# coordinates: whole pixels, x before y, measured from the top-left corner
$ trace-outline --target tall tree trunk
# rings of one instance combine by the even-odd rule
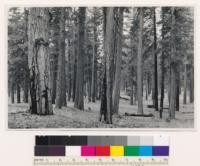
[[[148,81],[146,79],[145,91],[146,95],[145,96],[146,100],[148,100]]]
[[[123,8],[118,8],[118,21],[117,42],[117,51],[116,58],[115,73],[115,77],[113,91],[113,112],[117,114],[118,114],[119,106],[120,91],[121,85],[121,71],[122,55],[122,44],[123,22]]]
[[[11,103],[15,103],[15,89],[13,81],[11,81]]]
[[[158,84],[157,71],[157,41],[156,26],[156,8],[154,8],[153,11],[153,15],[154,31],[154,98],[155,104],[154,102],[155,106],[154,104],[155,107],[155,110],[158,111],[158,86],[157,82]]]
[[[21,101],[21,91],[20,93],[21,89],[19,84],[17,84],[17,103],[20,103]]]
[[[164,53],[165,53],[163,49],[164,49],[164,45],[162,46],[163,48],[162,47],[161,60],[160,66],[161,70],[161,84],[160,89],[161,87],[160,92],[161,92],[160,105],[160,118],[162,118],[163,107],[164,97],[164,87],[165,89],[164,85],[165,79],[164,74],[165,76],[165,71],[164,71],[165,69],[164,64],[165,66],[164,57]],[[164,12],[162,8],[162,38],[163,42],[165,40],[164,35],[165,37],[164,32]]]
[[[118,20],[119,16],[118,11],[118,7],[115,7],[113,10],[114,17],[113,26],[113,32],[112,47],[113,51],[112,52],[112,56],[111,56],[113,60],[111,61],[111,65],[110,70],[112,74],[111,81],[111,89],[113,95],[114,82],[115,80],[116,62],[116,57],[117,51],[118,37],[117,33],[119,32],[118,29],[119,31],[118,27],[119,28],[118,24],[119,18]],[[113,102],[112,100],[112,104],[113,106]]]
[[[12,80],[8,79],[8,95],[9,99],[11,96],[11,88],[12,84],[11,86],[11,81]]]
[[[100,117],[100,122],[101,120],[102,115],[104,115],[104,119],[108,125],[112,123],[112,91],[111,87],[112,75],[111,67],[113,58],[112,59],[113,51],[113,42],[112,44],[113,36],[113,32],[112,28],[114,24],[114,8],[112,7],[104,7],[103,10],[104,19],[103,23],[104,41],[104,55],[103,64],[104,62],[103,74],[101,98]]]
[[[178,73],[177,76],[178,74],[177,83],[177,87],[176,91],[177,89],[176,96],[176,111],[179,111],[179,104],[180,106],[179,102],[180,104],[179,99],[180,92],[179,94],[180,88],[180,78],[178,77],[180,77]]]
[[[23,100],[25,103],[28,103],[28,81],[26,84],[26,81],[24,87],[25,85],[24,89],[24,93]]]
[[[75,97],[76,85],[76,75],[77,61],[77,42],[76,37],[77,39],[76,34],[76,24],[75,27],[73,31],[73,54],[72,65],[73,63],[72,67],[73,65],[72,81],[72,88],[73,86],[72,94],[72,98],[73,102],[75,101]]]
[[[84,110],[84,56],[85,40],[84,41],[85,35],[85,20],[86,8],[84,7],[79,7],[78,27],[78,50],[77,67],[76,81],[76,85],[75,100],[74,107],[80,109],[80,110]]]
[[[133,81],[133,77],[131,80],[131,87],[130,100],[130,105],[133,105],[133,100],[134,90]]]
[[[56,87],[57,73],[57,57],[58,59],[57,54],[55,55],[53,54],[51,58],[51,60],[52,58],[50,71],[51,75],[51,81],[52,95],[52,104],[55,104],[56,94]]]
[[[49,24],[49,12],[47,8],[30,8],[30,11],[28,19],[28,50],[30,78],[30,88],[31,104],[30,109],[31,113],[36,114],[40,114],[44,115],[49,114],[53,114],[51,98],[50,75],[50,71],[49,48],[49,43],[48,39],[49,39],[48,33],[49,27],[48,22]]]
[[[96,47],[97,39],[97,33],[96,35],[97,31],[96,22],[96,16],[94,12],[94,18],[93,33],[93,50],[92,65],[92,77],[91,90],[92,98],[92,102],[95,102],[96,100],[96,94],[97,78],[97,57],[96,59],[97,53],[97,45]]]
[[[185,64],[184,67],[184,95],[182,96],[184,96],[183,100],[183,104],[187,104],[187,78],[188,80],[187,75],[187,64]]]
[[[72,88],[72,72],[71,65],[72,67],[71,56],[72,56],[70,50],[69,48],[68,50],[68,101],[72,100],[71,99],[71,95],[72,91],[71,92]],[[71,46],[71,43],[69,39],[68,41],[68,45],[70,49]]]
[[[143,82],[142,79],[142,58],[143,60],[142,54],[143,46],[142,42],[143,36],[143,8],[139,8],[139,35],[138,33],[139,39],[138,49],[137,62],[137,88],[138,104],[138,109],[137,113],[139,114],[143,114],[143,105],[142,88],[143,84],[141,83]]]
[[[65,66],[65,12],[66,8],[61,8],[60,11],[61,12],[60,25],[59,43],[59,47],[58,64],[57,76],[56,99],[56,103],[55,103],[57,108],[61,108],[62,106],[66,106],[66,83]]]
[[[171,12],[172,21],[171,26],[171,49],[170,66],[170,86],[169,103],[169,118],[171,119],[175,119],[176,102],[177,84],[176,86],[177,80],[177,66],[176,62],[174,62],[175,55],[176,51],[175,44],[175,12],[174,14],[175,10],[174,7],[172,7]]]
[[[112,82],[113,74],[112,70],[113,56],[113,36],[114,38],[113,32],[113,28],[112,30],[114,23],[114,8],[112,7],[108,7],[107,10],[107,16],[106,21],[107,19],[106,26],[106,35],[105,46],[106,64],[106,80],[107,86],[106,90],[107,102],[107,123],[112,124],[112,84],[111,86]]]
[[[137,84],[135,84],[134,88],[135,86],[134,92],[134,96],[133,105],[136,105],[137,99],[138,101],[137,90]]]
[[[130,101],[130,105],[133,105],[134,103],[133,96],[134,98],[134,85],[135,87],[134,82],[134,53],[133,49],[134,45],[133,46],[134,42],[133,40],[134,36],[132,34],[131,37],[131,48],[132,46],[131,51],[131,62],[132,60],[130,70],[131,76],[130,81],[131,85],[129,86],[131,86]],[[124,89],[125,91],[125,87],[124,85]],[[125,83],[124,84],[125,86]]]
[[[160,118],[162,118],[163,107],[164,99],[164,80],[165,82],[164,73],[165,75],[164,70],[164,59],[163,55],[164,57],[163,53],[164,54],[162,51],[161,60],[161,85],[160,89],[161,91],[160,106]]]
[[[190,103],[193,103],[194,101],[194,68],[195,67],[191,66],[191,70],[190,79]]]
[[[103,41],[104,39],[103,46],[104,53],[103,60],[103,69],[102,73],[103,77],[102,75],[101,89],[101,93],[99,94],[101,94],[100,98],[101,96],[101,101],[100,110],[99,121],[101,121],[103,115],[104,117],[104,121],[107,122],[107,98],[106,93],[107,89],[106,80],[106,62],[105,47],[106,31],[106,21],[107,7],[103,7],[103,35]]]
[[[92,95],[91,90],[91,80],[89,78],[87,82],[88,96],[88,101],[91,102],[91,98],[92,96],[91,93]]]
[[[151,73],[148,73],[148,97],[151,93]]]
[[[28,100],[29,94],[28,96],[29,92],[29,76],[28,67],[29,69],[28,64],[28,56],[27,52],[25,58],[26,70],[27,68],[26,72],[27,71],[25,76],[24,85],[24,102],[26,103],[30,102],[28,101],[29,99]],[[28,42],[28,16],[29,12],[25,7],[24,11],[25,17],[25,31],[26,35],[25,37],[25,41]]]

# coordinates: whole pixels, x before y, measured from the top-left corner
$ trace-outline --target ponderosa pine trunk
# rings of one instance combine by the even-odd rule
[[[177,74],[177,87],[176,91],[177,89],[176,96],[176,111],[179,111],[180,104],[179,100],[180,92],[180,81],[179,74]]]
[[[104,120],[107,124],[108,123],[107,116],[107,96],[106,91],[107,93],[106,76],[106,59],[105,48],[106,32],[106,26],[107,20],[106,22],[107,18],[106,19],[107,12],[107,8],[105,7],[103,7],[103,35],[103,48],[104,52],[103,61],[103,69],[102,76],[103,74],[102,78],[101,87],[100,85],[101,89],[101,93],[100,91],[101,97],[100,95],[101,99],[100,111],[99,120],[100,121],[102,120],[102,116],[104,116]]]
[[[92,102],[95,102],[96,100],[96,95],[97,79],[97,56],[96,58],[97,54],[97,45],[96,47],[97,43],[96,45],[97,41],[97,33],[96,20],[96,16],[94,13],[94,18],[93,33],[93,49],[92,64],[92,75],[91,90]]]
[[[51,98],[50,75],[50,71],[49,48],[49,12],[47,8],[30,8],[28,20],[28,57],[30,76],[30,93],[31,99],[30,112],[33,114],[38,114],[42,115],[53,114]]]
[[[27,79],[25,83],[23,91],[24,91],[23,97],[23,101],[26,103],[28,103],[28,94],[29,90],[28,86],[29,80]]]
[[[26,72],[25,77],[23,90],[24,92],[23,101],[26,103],[30,102],[28,101],[29,95],[28,96],[29,92],[29,79],[28,64],[28,53],[26,53],[25,60],[26,68]],[[26,32],[25,38],[26,44],[28,41],[28,16],[29,12],[25,7],[24,11],[25,23],[25,34]]]
[[[133,96],[134,92],[133,94],[134,90],[134,89],[132,81],[131,82],[131,87],[130,100],[130,105],[133,105]]]
[[[164,54],[162,51],[161,58],[161,84],[160,89],[161,93],[160,102],[160,118],[162,118],[163,107],[164,101],[164,82],[165,80],[164,73],[165,75],[164,70]]]
[[[184,83],[183,92],[184,90],[183,99],[183,104],[187,104],[187,78],[188,80],[187,75],[187,64],[185,64],[184,67]]]
[[[153,93],[154,97],[154,106],[156,111],[158,111],[158,78],[157,74],[158,76],[157,71],[157,39],[156,24],[156,8],[154,8],[153,11],[153,21],[154,27],[153,25],[154,29],[154,95]]]
[[[71,60],[71,56],[72,56],[69,48],[68,51],[68,72],[67,70],[68,74],[68,91],[67,89],[68,93],[68,101],[72,100],[71,99],[72,87],[72,68],[71,70],[72,67],[71,62],[72,64]],[[68,46],[71,47],[71,43],[69,39],[68,42]]]
[[[113,100],[113,113],[114,113],[118,114],[119,106],[120,93],[121,81],[121,72],[122,56],[122,44],[123,22],[123,8],[121,7],[122,8],[118,8],[118,21],[117,42],[117,51],[116,56],[115,73],[115,77],[113,89],[113,96],[112,94]]]
[[[130,71],[131,75],[130,82],[131,89],[130,98],[130,105],[133,105],[134,103],[133,99],[134,95],[134,53],[133,48],[132,48],[131,49],[131,61],[132,59],[131,64]],[[134,44],[133,38],[134,38],[132,34],[131,39],[131,47],[134,47],[133,46],[133,42]],[[124,89],[125,91],[125,87],[124,85]]]
[[[17,103],[20,103],[21,101],[21,89],[19,84],[17,84]]]
[[[104,43],[103,47],[104,46],[103,71],[103,77],[102,84],[101,99],[100,116],[99,120],[101,121],[103,115],[104,117],[104,121],[108,124],[112,124],[112,91],[111,86],[112,78],[112,72],[111,70],[112,64],[113,46],[113,42],[112,44],[113,36],[113,32],[112,28],[114,24],[114,8],[112,7],[104,7],[103,10],[103,16],[104,20],[103,23]]]
[[[11,81],[11,102],[12,104],[15,103],[15,87],[13,81]]]
[[[76,72],[77,64],[77,41],[76,26],[76,22],[74,26],[75,27],[73,31],[73,49],[72,54],[73,52],[72,63],[72,70],[73,68],[72,75],[72,89],[73,87],[72,92],[72,99],[73,103],[75,100],[76,84],[76,74],[77,70]]]
[[[164,87],[165,77],[164,74],[165,76],[165,70],[164,72],[165,68],[164,66],[165,64],[164,59],[164,55],[165,53],[163,49],[165,48],[162,48],[161,59],[160,67],[161,69],[161,79],[160,84],[161,82],[160,90],[161,94],[160,101],[160,118],[162,118],[163,107],[164,99],[164,91],[165,85]],[[165,40],[164,36],[165,37],[164,31],[165,33],[164,28],[164,11],[162,7],[162,33],[161,31],[162,35],[162,40]],[[164,47],[164,45],[161,46]]]
[[[148,99],[148,74],[146,77],[146,81],[145,90],[146,96],[145,97],[147,101]]]
[[[84,7],[79,7],[78,25],[78,50],[77,65],[76,82],[76,87],[75,98],[74,107],[81,110],[84,110],[84,60],[85,52],[84,54],[85,42],[85,20],[86,8]]]
[[[52,95],[52,104],[55,104],[56,94],[56,84],[57,80],[56,82],[57,78],[57,59],[58,59],[57,55],[54,55],[53,53],[52,58],[51,64],[50,68],[51,66],[50,70],[51,76],[51,81]]]
[[[138,104],[138,109],[137,113],[139,114],[143,114],[143,101],[142,88],[143,90],[142,85],[143,87],[142,81],[143,83],[142,78],[142,64],[143,66],[142,62],[143,56],[142,57],[143,43],[142,44],[143,36],[143,8],[139,8],[139,35],[138,33],[139,39],[138,49],[137,60],[137,88]]]
[[[66,8],[60,8],[60,14],[61,12],[60,21],[60,25],[59,42],[59,47],[58,64],[57,77],[57,81],[56,86],[57,84],[56,91],[56,103],[55,103],[57,108],[61,108],[62,106],[66,106],[66,83],[65,66],[65,12]]]
[[[108,124],[112,124],[112,84],[113,74],[112,70],[113,56],[113,34],[114,16],[114,9],[113,7],[109,7],[107,8],[106,23],[106,33],[105,46],[106,64],[106,80],[107,86],[106,90],[107,102],[107,122]]]
[[[177,85],[177,64],[172,60],[175,58],[176,54],[175,37],[175,11],[174,7],[172,7],[171,12],[171,16],[172,20],[171,25],[171,49],[170,66],[170,83],[169,106],[169,119],[175,119],[176,102]]]
[[[195,67],[191,66],[191,70],[190,79],[190,103],[193,103],[194,101],[194,68]]]

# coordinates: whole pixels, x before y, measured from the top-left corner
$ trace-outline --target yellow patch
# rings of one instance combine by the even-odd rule
[[[110,146],[110,156],[124,156],[124,146]]]

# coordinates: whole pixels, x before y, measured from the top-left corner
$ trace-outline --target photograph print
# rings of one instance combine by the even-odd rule
[[[8,49],[7,53],[8,63],[8,129],[43,129],[48,128],[52,129],[103,128],[123,128],[132,129],[139,128],[143,129],[154,128],[173,128],[177,129],[186,128],[193,129],[195,116],[194,105],[194,7],[163,6],[159,7],[154,6],[128,7],[74,7],[9,7],[7,11],[7,37]]]

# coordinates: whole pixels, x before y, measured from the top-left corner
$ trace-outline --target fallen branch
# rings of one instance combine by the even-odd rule
[[[120,96],[120,99],[129,100],[129,98],[128,97]]]
[[[152,114],[130,114],[125,112],[125,116],[131,116],[144,117],[154,117],[154,115]]]

